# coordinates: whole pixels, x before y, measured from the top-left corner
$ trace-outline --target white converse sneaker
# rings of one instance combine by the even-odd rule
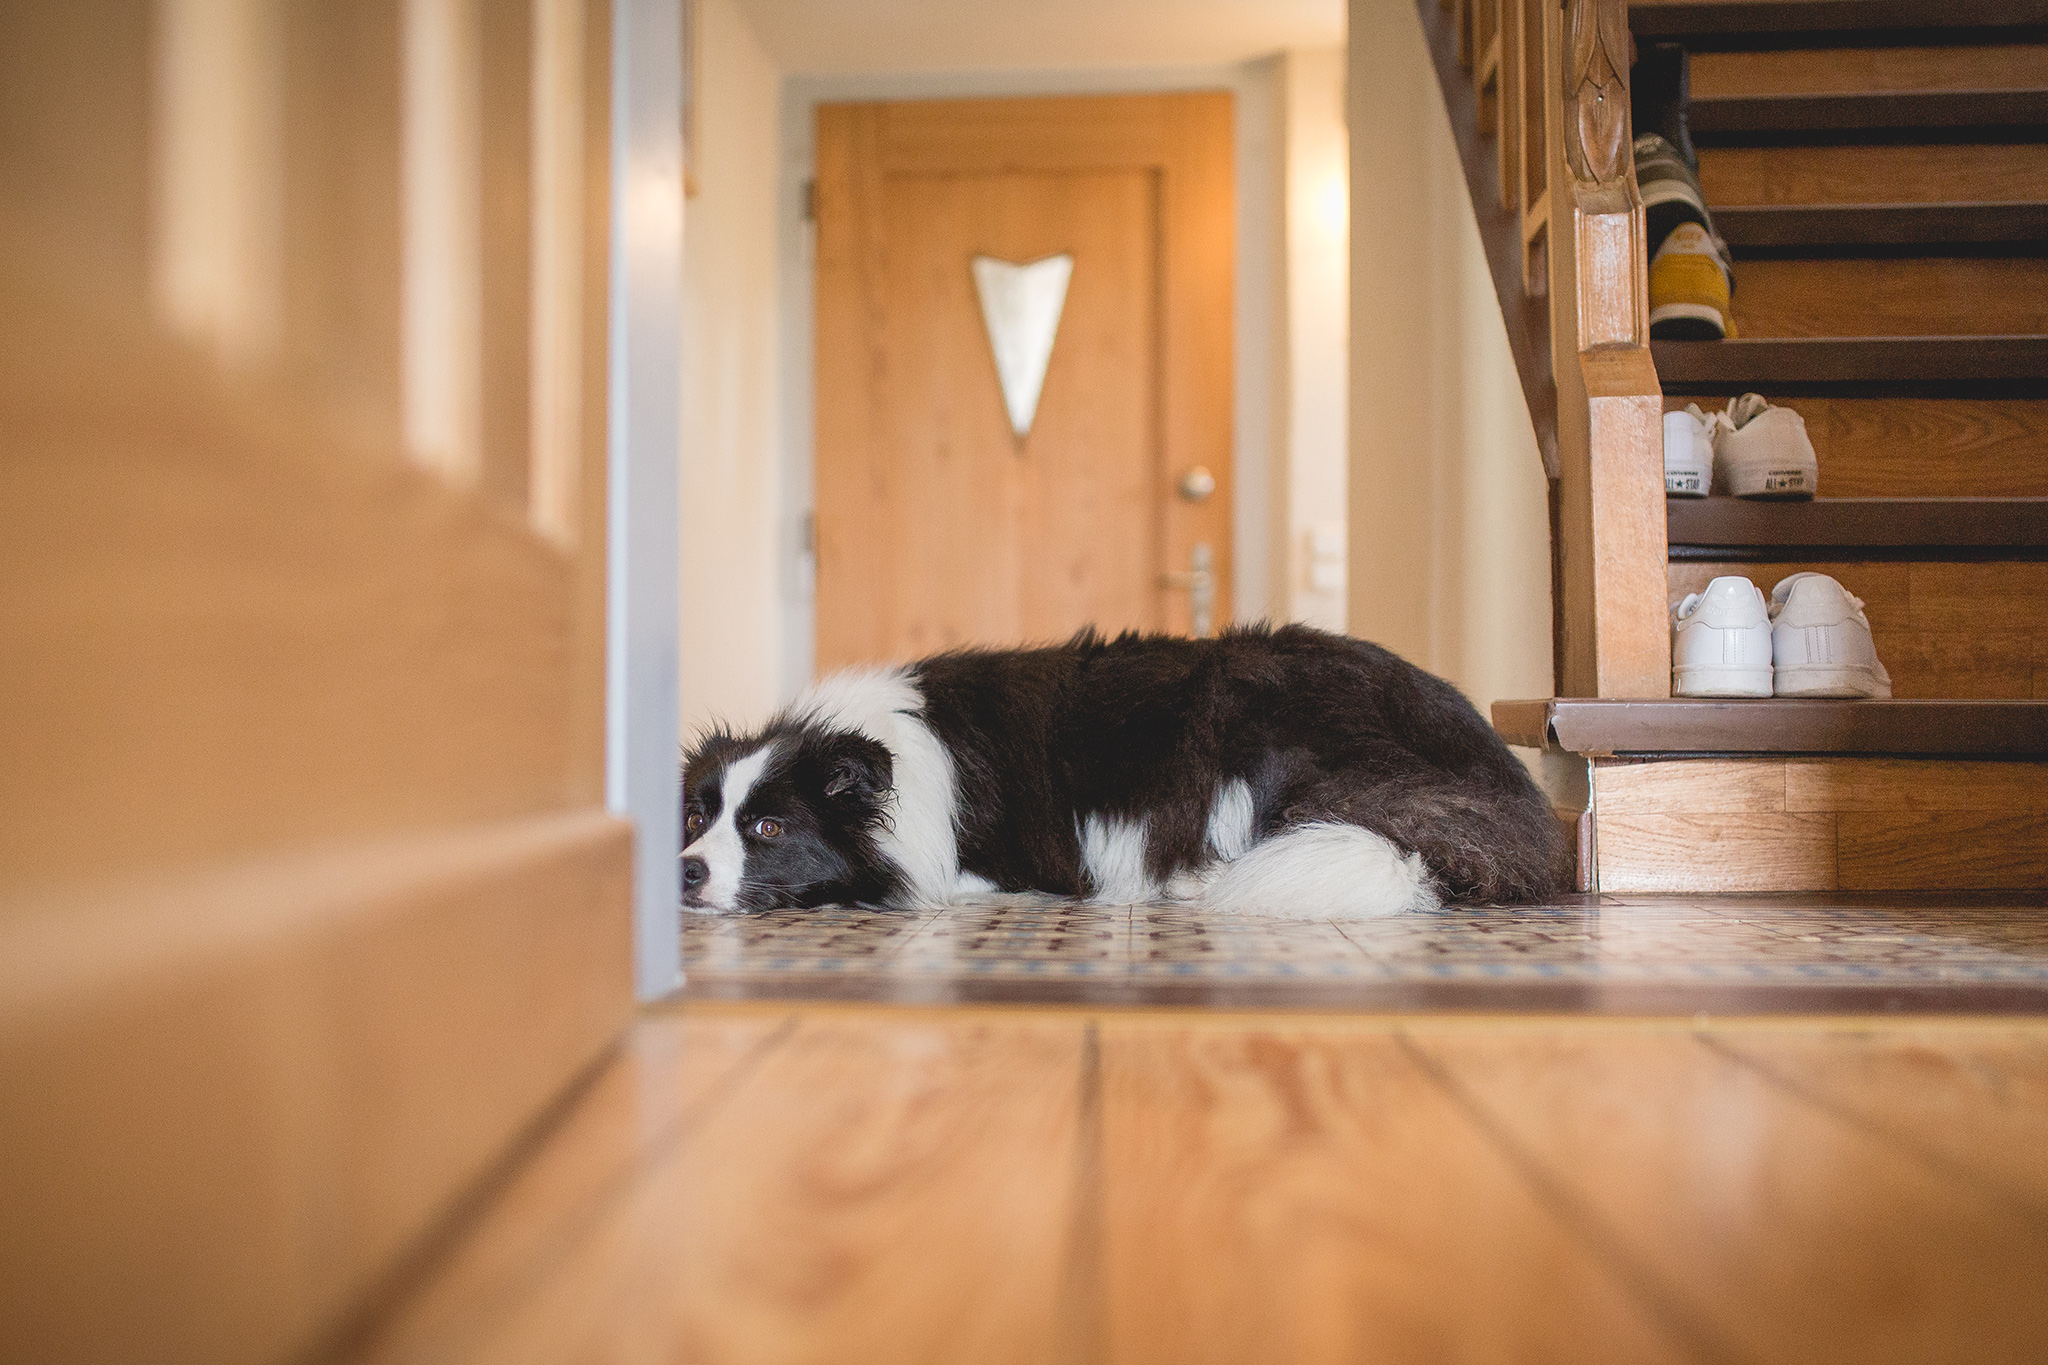
[[[1738,575],[1714,578],[1703,593],[1690,594],[1673,608],[1672,695],[1684,697],[1771,697],[1773,685],[1772,630],[1763,594],[1749,579]]]
[[[1760,394],[1748,393],[1730,401],[1715,426],[1714,437],[1718,491],[1748,498],[1783,499],[1810,499],[1817,489],[1817,460],[1802,417],[1792,409],[1771,406]]]
[[[1801,572],[1778,582],[1771,595],[1772,641],[1775,695],[1790,697],[1890,698],[1892,680],[1878,659],[1863,604],[1832,577],[1815,572]]]
[[[1712,485],[1714,454],[1713,435],[1717,421],[1703,413],[1697,404],[1688,404],[1684,410],[1663,414],[1663,454],[1666,491],[1668,496],[1701,497],[1708,495]]]

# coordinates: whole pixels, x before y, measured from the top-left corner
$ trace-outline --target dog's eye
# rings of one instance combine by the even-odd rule
[[[756,821],[753,826],[753,833],[761,838],[772,839],[783,833],[783,824],[776,819],[764,817]]]
[[[684,827],[687,840],[693,840],[704,832],[708,821],[701,812],[691,812],[685,818]]]

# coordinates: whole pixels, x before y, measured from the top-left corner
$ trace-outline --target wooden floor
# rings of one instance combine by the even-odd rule
[[[753,1004],[690,1004],[644,1015],[622,1048],[379,1315],[353,1332],[342,1355],[372,1361],[1218,1361],[2041,1361],[2048,1350],[2048,1022],[1848,1018],[1727,1021],[1461,1015],[1379,1016]]]

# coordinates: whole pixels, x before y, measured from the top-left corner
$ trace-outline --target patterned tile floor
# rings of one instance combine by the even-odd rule
[[[721,918],[684,915],[686,993],[692,997],[1212,1005],[1260,1007],[1569,1009],[1590,1011],[1983,1010],[2048,1014],[2048,896],[2029,892],[1993,895],[1716,897],[1586,896],[1544,906],[1456,908],[1359,922],[1243,920],[1157,905],[1101,906],[1048,901],[900,912],[833,908]]]

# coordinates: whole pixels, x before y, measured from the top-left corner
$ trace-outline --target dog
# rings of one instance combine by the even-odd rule
[[[755,733],[714,729],[686,755],[682,787],[684,904],[693,911],[728,913],[827,905],[940,906],[1020,892],[1122,905],[1167,900],[1252,916],[1349,918],[1429,908],[1448,900],[1512,904],[1555,892],[1563,836],[1547,800],[1522,766],[1458,690],[1378,646],[1305,626],[1231,628],[1214,640],[1084,631],[1058,647],[946,652],[906,666],[829,675]]]

